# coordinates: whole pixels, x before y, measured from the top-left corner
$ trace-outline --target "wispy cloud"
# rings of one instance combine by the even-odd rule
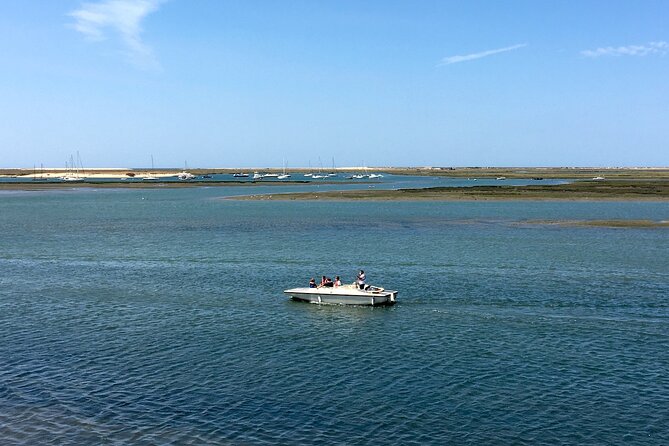
[[[457,55],[443,58],[439,65],[446,65],[479,59],[493,55],[518,49],[528,46],[527,42],[522,44],[518,44],[502,48],[494,49],[466,55]]]
[[[117,33],[125,46],[127,55],[132,62],[143,68],[157,68],[158,64],[150,47],[145,44],[141,38],[142,28],[141,24],[144,18],[159,8],[163,0],[105,0],[94,3],[83,3],[80,8],[67,14],[76,20],[71,26],[92,40],[102,40],[106,38],[105,32],[110,30]]]
[[[584,50],[579,53],[583,56],[593,58],[605,56],[643,56],[655,54],[662,55],[669,53],[669,43],[665,41],[657,41],[642,45],[631,45],[615,47],[604,47],[591,50]]]

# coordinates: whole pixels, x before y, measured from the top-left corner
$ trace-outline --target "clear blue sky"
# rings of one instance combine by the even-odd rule
[[[669,156],[669,1],[483,1],[235,0],[131,0],[51,1],[24,0],[0,2],[0,167],[62,166],[78,150],[85,166],[148,166],[152,154],[157,166],[236,166],[280,166],[284,159],[292,167],[330,163],[333,156],[338,166],[519,166],[668,166]]]

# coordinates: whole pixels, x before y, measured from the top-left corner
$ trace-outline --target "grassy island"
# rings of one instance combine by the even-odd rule
[[[495,186],[453,187],[440,187],[417,189],[380,190],[374,189],[343,191],[291,193],[287,194],[255,195],[233,198],[249,200],[332,200],[355,201],[361,200],[378,201],[442,201],[511,200],[559,200],[600,201],[669,201],[669,180],[612,180],[610,181],[580,181],[568,184],[556,185]]]

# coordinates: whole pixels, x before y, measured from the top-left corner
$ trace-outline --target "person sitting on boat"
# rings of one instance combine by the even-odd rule
[[[340,287],[342,284],[339,276],[336,276],[334,283],[334,287]]]
[[[309,288],[316,288],[317,286],[314,278],[311,278],[309,282]]]
[[[318,288],[325,287],[332,287],[333,285],[332,279],[328,277],[324,276],[322,276],[322,279],[320,284],[318,287]]]
[[[360,270],[359,275],[358,273],[357,280],[358,288],[362,290],[366,289],[365,288],[365,284],[366,278],[365,274],[363,270]]]

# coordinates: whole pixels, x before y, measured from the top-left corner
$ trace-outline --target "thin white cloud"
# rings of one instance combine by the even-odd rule
[[[151,48],[144,43],[141,38],[142,28],[141,24],[145,17],[158,9],[163,0],[105,0],[95,3],[83,3],[80,8],[67,14],[76,20],[71,26],[92,40],[102,40],[106,38],[105,31],[110,30],[117,33],[127,50],[127,54],[131,61],[143,68],[154,68],[158,65]]]
[[[604,47],[591,50],[584,50],[579,53],[583,56],[593,58],[605,56],[632,56],[661,55],[665,55],[669,50],[669,43],[665,41],[657,41],[642,45],[631,45],[615,47]]]
[[[468,61],[474,60],[505,52],[511,51],[522,48],[528,46],[527,42],[522,44],[518,44],[507,47],[484,51],[476,53],[465,55],[459,55],[447,57],[443,58],[439,65],[446,65]]]

